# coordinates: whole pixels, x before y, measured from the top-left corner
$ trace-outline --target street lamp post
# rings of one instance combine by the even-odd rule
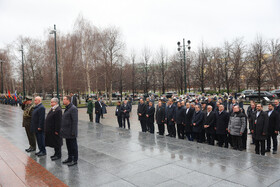
[[[186,76],[186,47],[187,47],[189,51],[191,48],[190,46],[191,42],[190,40],[187,41],[187,45],[185,45],[185,40],[183,37],[183,43],[182,47],[180,42],[177,42],[178,48],[179,53],[183,47],[183,49],[182,53],[183,51],[184,66],[184,93],[188,92],[187,91],[187,87]]]
[[[50,34],[54,34],[55,46],[55,53],[56,67],[56,76],[57,90],[57,97],[59,102],[59,106],[60,104],[59,89],[58,78],[58,64],[57,55],[57,51],[56,36],[56,25],[54,25],[54,30],[51,30]]]
[[[4,85],[3,81],[4,77],[3,79],[3,62],[5,61],[1,60],[0,59],[1,65],[1,93],[4,94],[4,90],[3,83]]]
[[[26,95],[25,92],[25,81],[24,76],[25,78],[24,73],[24,63],[23,54],[24,56],[23,52],[24,54],[23,49],[23,45],[21,45],[21,49],[18,51],[21,51],[22,55],[22,66],[23,80],[23,98],[24,100]]]

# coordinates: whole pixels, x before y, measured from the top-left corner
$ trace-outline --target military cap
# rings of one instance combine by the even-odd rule
[[[25,97],[26,101],[28,100],[32,100],[32,97],[28,96]]]

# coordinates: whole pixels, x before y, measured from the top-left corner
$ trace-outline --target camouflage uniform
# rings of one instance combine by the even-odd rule
[[[28,105],[25,104],[25,101],[22,106],[23,111],[24,109],[23,117],[23,121],[22,126],[25,127],[26,132],[28,139],[30,147],[29,149],[36,149],[36,144],[35,133],[31,132],[30,125],[31,127],[31,121],[32,113],[34,106],[32,104]]]

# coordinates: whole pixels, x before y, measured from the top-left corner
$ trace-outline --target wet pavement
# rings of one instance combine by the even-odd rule
[[[70,186],[216,186],[280,186],[280,159],[269,156],[264,157],[243,151],[243,152],[192,142],[146,133],[139,132],[140,126],[135,113],[131,116],[131,130],[123,129],[118,129],[116,119],[113,114],[114,108],[109,107],[107,115],[100,122],[104,125],[87,122],[88,118],[85,109],[79,109],[79,135],[78,139],[79,153],[78,165],[69,168],[68,166],[62,165],[60,160],[54,162],[50,160],[49,156],[53,155],[53,149],[47,147],[47,156],[39,158],[35,157],[34,153],[23,153],[29,156],[49,171],[64,183]],[[22,110],[18,107],[0,105],[0,137],[4,138],[24,152],[23,150],[28,147],[27,138],[24,129],[21,124],[22,118]],[[67,156],[65,142],[62,151],[64,160]],[[4,186],[5,179],[0,177],[0,185]],[[137,106],[133,106],[134,113]],[[1,141],[0,145],[6,143]]]

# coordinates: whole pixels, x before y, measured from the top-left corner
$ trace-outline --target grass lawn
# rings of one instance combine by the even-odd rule
[[[51,108],[50,101],[51,100],[42,100],[42,103],[46,109],[47,109]],[[86,103],[81,102],[83,103],[79,104],[78,103],[78,108],[85,108],[87,106]],[[62,102],[63,101],[60,101],[61,103],[60,102],[62,109],[65,109],[65,107]]]

